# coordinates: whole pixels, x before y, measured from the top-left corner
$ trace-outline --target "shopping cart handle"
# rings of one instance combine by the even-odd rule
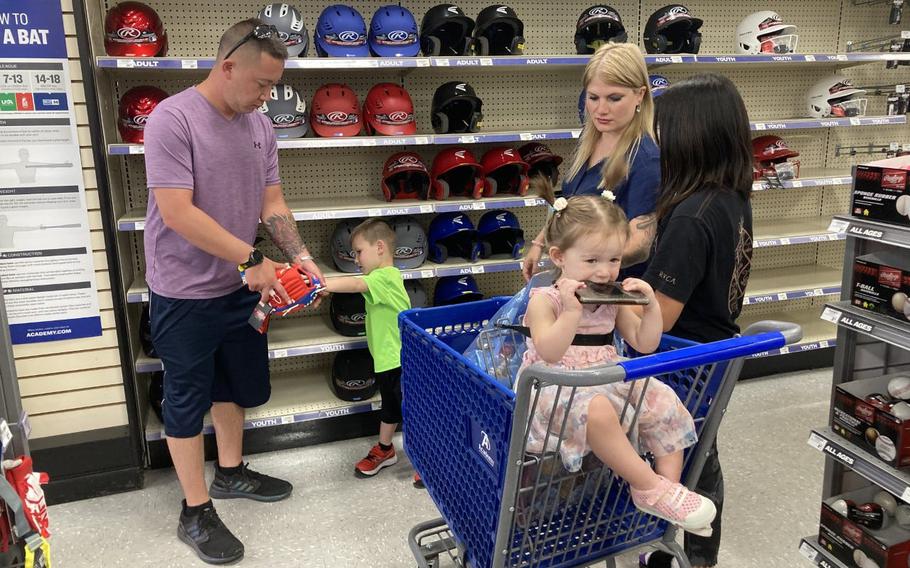
[[[792,344],[802,340],[802,330],[800,326],[794,323],[775,320],[763,320],[752,324],[741,334],[745,336],[751,336],[767,332],[778,331],[784,336],[787,344]]]
[[[575,386],[591,386],[624,380],[632,380],[730,360],[780,348],[801,338],[801,328],[795,324],[768,321],[750,325],[749,335],[652,354],[612,364],[573,370],[550,367],[537,363],[525,370],[523,374],[533,376],[548,383]],[[774,331],[758,331],[767,329]]]

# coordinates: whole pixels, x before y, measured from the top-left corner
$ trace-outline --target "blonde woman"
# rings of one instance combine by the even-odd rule
[[[583,83],[586,91],[585,122],[572,163],[562,187],[562,196],[599,195],[606,189],[612,191],[630,222],[631,233],[623,253],[623,271],[619,278],[643,275],[655,228],[654,213],[660,180],[660,164],[659,151],[654,141],[653,125],[654,105],[649,86],[648,73],[642,53],[636,45],[625,43],[610,43],[598,48],[585,68]],[[544,246],[544,234],[542,230],[528,248],[523,265],[523,275],[529,279],[541,257]]]

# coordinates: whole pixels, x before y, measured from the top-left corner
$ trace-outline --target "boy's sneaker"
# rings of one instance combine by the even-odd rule
[[[670,522],[678,526],[687,532],[706,537],[711,536],[713,531],[711,524],[716,514],[715,505],[707,498],[689,490],[681,484],[672,482],[662,476],[658,476],[659,480],[658,485],[652,490],[638,490],[631,488],[631,496],[636,507],[642,511]]]
[[[190,546],[202,560],[210,564],[225,564],[241,559],[244,555],[244,546],[227,528],[220,519],[213,505],[209,502],[199,513],[192,515],[186,514],[186,504],[184,500],[177,531],[178,538]]]
[[[274,502],[287,498],[292,493],[293,487],[289,482],[256,472],[248,468],[248,463],[241,463],[239,472],[232,474],[225,473],[216,461],[214,478],[209,489],[210,497],[221,499],[244,498],[262,502]]]
[[[388,451],[383,450],[377,443],[370,450],[367,456],[359,461],[355,466],[355,475],[362,477],[367,477],[375,475],[383,468],[396,464],[398,459],[393,445]]]

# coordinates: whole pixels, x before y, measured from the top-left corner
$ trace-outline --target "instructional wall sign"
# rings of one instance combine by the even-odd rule
[[[72,98],[60,0],[0,0],[0,274],[13,344],[101,336],[101,326],[78,139]]]

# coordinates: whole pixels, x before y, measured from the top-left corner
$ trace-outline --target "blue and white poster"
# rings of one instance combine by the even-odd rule
[[[73,106],[60,0],[0,0],[0,274],[13,344],[101,336],[101,325],[75,113]]]

